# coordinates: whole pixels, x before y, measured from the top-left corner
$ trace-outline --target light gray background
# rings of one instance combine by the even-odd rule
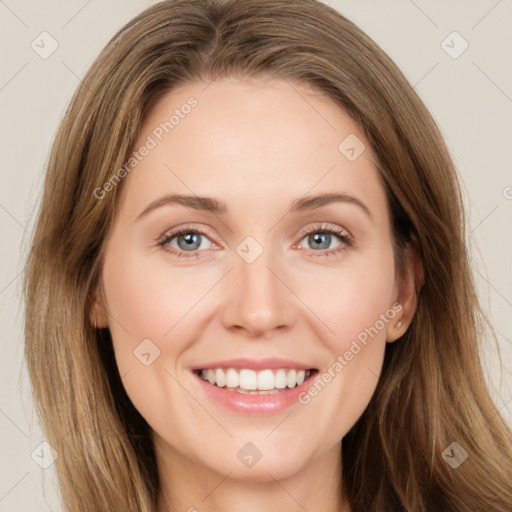
[[[21,273],[39,199],[47,156],[58,123],[77,85],[94,58],[115,32],[142,9],[154,3],[148,0],[92,0],[44,1],[0,0],[0,107],[1,111],[0,220],[1,229],[0,264],[0,512],[60,511],[53,467],[43,470],[30,455],[45,440],[33,412],[28,381],[23,361],[23,310],[20,300]],[[358,24],[387,51],[401,68],[432,112],[444,135],[460,173],[465,193],[474,273],[483,305],[497,329],[504,367],[500,373],[496,347],[490,344],[486,350],[485,363],[496,402],[509,423],[512,415],[512,274],[510,270],[512,250],[512,36],[512,0],[445,1],[409,0],[382,1],[374,0],[331,0],[330,4]],[[44,30],[58,42],[58,49],[44,60],[30,46]],[[455,60],[447,54],[441,44],[445,39],[453,54],[462,49],[463,40],[448,36],[454,31],[458,31],[470,47]]]

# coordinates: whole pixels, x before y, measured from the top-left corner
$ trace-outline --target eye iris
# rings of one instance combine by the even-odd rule
[[[200,246],[200,235],[197,233],[187,233],[187,234],[179,236],[178,239],[178,244],[180,248],[185,250],[196,249]],[[186,245],[182,246],[180,243],[181,239],[185,241]]]
[[[331,235],[327,233],[316,233],[314,234],[309,236],[309,242],[314,242],[313,246],[316,246],[317,248],[324,249],[328,248],[330,244]]]

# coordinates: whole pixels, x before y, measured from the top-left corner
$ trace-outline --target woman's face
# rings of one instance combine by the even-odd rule
[[[375,389],[382,366],[385,344],[404,332],[395,326],[405,313],[398,304],[404,289],[396,277],[387,200],[369,144],[356,124],[329,99],[300,84],[286,81],[257,79],[187,84],[167,94],[148,112],[135,147],[134,166],[124,179],[116,217],[105,251],[99,288],[105,312],[102,322],[110,328],[119,371],[130,399],[152,428],[158,457],[182,468],[189,464],[240,479],[280,479],[329,460],[338,462],[340,442],[365,409]]]

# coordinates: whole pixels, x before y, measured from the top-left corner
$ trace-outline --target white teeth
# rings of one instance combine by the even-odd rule
[[[239,375],[237,371],[231,368],[227,370],[226,375],[226,386],[229,388],[237,388],[239,385],[240,380],[239,379]]]
[[[291,388],[295,387],[297,380],[297,374],[296,370],[293,370],[293,369],[289,371],[287,377],[287,385],[290,389]]]
[[[238,386],[242,389],[249,390],[257,390],[257,375],[255,371],[247,369],[240,370],[239,377],[240,381]]]
[[[216,369],[215,372],[216,385],[219,387],[224,387],[225,383],[226,380],[224,371],[221,369]]]
[[[274,379],[275,388],[282,389],[286,387],[287,383],[287,379],[285,370],[281,369],[278,369],[276,373]]]
[[[201,375],[202,379],[218,387],[226,387],[228,390],[235,391],[245,394],[271,394],[276,393],[285,388],[293,388],[302,384],[311,374],[311,370],[292,370],[279,369],[275,370],[265,369],[258,372],[250,369],[245,369],[237,370],[233,368],[225,369],[221,368],[201,370]]]
[[[258,390],[269,390],[274,389],[275,385],[274,384],[274,375],[271,369],[265,370],[259,372],[257,376],[257,381],[258,387],[257,385]]]

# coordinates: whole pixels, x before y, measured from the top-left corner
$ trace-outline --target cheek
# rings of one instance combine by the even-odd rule
[[[373,257],[366,257],[337,270],[321,268],[313,272],[309,271],[308,284],[302,284],[304,300],[323,322],[328,331],[323,341],[333,353],[340,354],[348,350],[353,340],[358,339],[363,342],[370,329],[376,339],[385,339],[387,321],[396,313],[391,307],[394,288],[394,261],[392,249],[385,246]],[[303,279],[299,275],[296,279]],[[376,335],[374,327],[378,330]]]
[[[391,248],[384,247],[377,257],[358,261],[357,265],[346,267],[337,274],[331,273],[328,280],[317,274],[314,282],[326,284],[321,289],[308,287],[308,302],[329,329],[322,341],[330,355],[310,388],[298,398],[311,416],[324,419],[325,424],[330,424],[333,440],[347,433],[364,411],[374,393],[381,370],[386,344],[386,328],[396,315],[396,311],[392,308],[394,284],[394,260]]]
[[[103,277],[109,320],[109,324],[117,366],[125,389],[132,403],[153,428],[158,427],[164,431],[170,423],[169,418],[176,417],[191,407],[190,398],[173,377],[181,355],[193,341],[195,337],[188,328],[195,323],[193,319],[198,309],[196,305],[207,292],[215,281],[215,277],[184,268],[171,268],[168,263],[148,265],[147,260],[136,254],[125,254],[121,260],[112,251],[104,262]],[[194,410],[184,416],[198,415],[198,411]],[[168,415],[163,421],[163,409]]]
[[[202,323],[209,317],[203,308],[208,306],[209,291],[219,278],[219,269],[212,268],[199,272],[192,267],[173,267],[163,258],[149,265],[147,256],[126,250],[122,258],[112,250],[105,261],[103,269],[104,288],[106,292],[106,306],[109,313],[109,325],[118,369],[129,397],[145,418],[160,418],[162,404],[172,402],[180,411],[180,399],[187,400],[182,389],[169,375],[178,375],[182,355],[200,336]]]
[[[208,292],[216,278],[215,272],[198,273],[191,268],[172,268],[169,264],[161,263],[150,265],[141,257],[129,255],[117,263],[114,258],[106,261],[103,270],[103,278],[107,295],[107,309],[109,310],[111,331],[114,339],[125,339],[130,338],[133,343],[140,342],[146,338],[157,340],[169,339],[172,330],[190,313],[192,313],[195,306]]]

